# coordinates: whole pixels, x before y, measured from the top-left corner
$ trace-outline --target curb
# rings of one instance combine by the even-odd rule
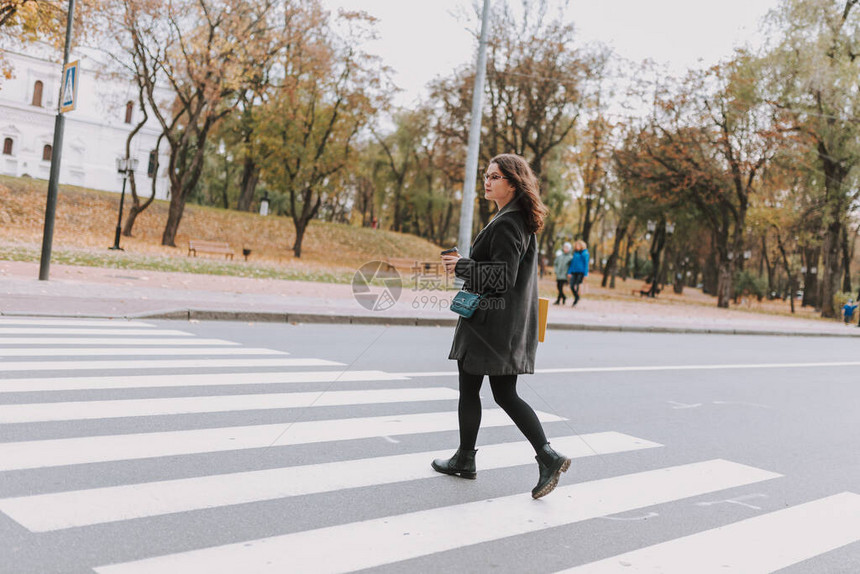
[[[456,326],[457,320],[444,318],[387,317],[302,313],[252,312],[188,309],[150,313],[141,313],[124,317],[130,319],[199,320],[257,322],[325,324],[386,325],[413,326]]]
[[[105,319],[206,321],[228,321],[293,324],[335,324],[454,327],[457,323],[457,319],[439,318],[388,317],[298,313],[260,312],[193,309],[174,309],[152,312],[146,312],[124,315],[9,312],[0,315],[9,317],[16,316]],[[573,331],[648,333],[667,334],[704,334],[758,336],[821,337],[860,338],[860,331],[855,332],[838,333],[720,328],[712,328],[611,325],[592,325],[568,323],[548,323],[547,330]]]
[[[140,314],[134,317],[140,319],[172,319],[270,322],[322,324],[391,325],[414,326],[456,326],[458,319],[397,317],[382,317],[345,315],[245,312],[197,310],[185,310],[154,314]],[[860,333],[795,332],[774,330],[734,329],[729,328],[661,327],[613,325],[592,325],[568,323],[547,323],[547,329],[554,330],[680,334],[707,334],[768,336],[825,337],[860,337]]]

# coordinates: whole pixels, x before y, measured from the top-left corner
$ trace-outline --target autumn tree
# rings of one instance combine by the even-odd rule
[[[550,188],[550,178],[545,168],[552,155],[570,136],[576,124],[582,105],[584,85],[589,73],[589,60],[575,45],[574,27],[565,17],[563,9],[554,10],[547,0],[521,3],[523,14],[518,16],[507,2],[495,3],[488,42],[487,65],[480,157],[484,164],[499,153],[516,153],[526,158],[540,179],[543,198],[550,208],[550,214],[558,213],[560,209]],[[439,124],[443,134],[459,140],[463,146],[467,146],[474,72],[471,68],[462,68],[451,77],[438,79],[432,87],[432,97],[442,111],[444,120]],[[479,202],[477,212],[481,223],[486,224],[490,216],[490,202]],[[553,223],[548,221],[540,242],[543,249],[552,235]]]
[[[148,94],[155,91],[164,57],[163,48],[156,43],[146,47],[137,41],[142,36],[155,35],[160,23],[162,3],[142,0],[117,0],[104,3],[100,14],[103,28],[116,43],[105,46],[102,41],[93,48],[101,48],[108,58],[109,65],[103,66],[98,72],[100,76],[121,81],[130,81],[135,86],[137,95],[136,107],[140,110],[135,125],[126,137],[125,158],[132,158],[133,140],[151,119],[151,99]],[[159,151],[164,138],[163,132],[157,140],[154,156],[150,158],[152,165],[146,165],[147,171],[153,173],[148,198],[143,201],[134,171],[129,171],[130,205],[129,212],[123,224],[122,235],[131,237],[138,216],[153,203],[156,193]]]
[[[335,33],[328,14],[317,1],[308,1],[300,19],[296,19],[282,32],[288,39],[281,63],[284,75],[281,86],[258,116],[255,131],[261,156],[262,176],[271,187],[288,198],[288,211],[293,220],[296,233],[292,249],[296,258],[301,256],[304,235],[310,221],[317,216],[325,194],[335,192],[331,187],[337,174],[346,168],[353,159],[356,139],[383,102],[378,61],[360,50],[360,43],[372,36],[372,19],[363,13],[341,13],[336,23],[345,31],[341,34]]]
[[[573,169],[565,171],[571,174],[570,186],[578,191],[578,209],[581,220],[579,235],[589,245],[592,231],[604,214],[609,200],[612,175],[612,156],[615,145],[615,123],[610,119],[609,104],[613,95],[610,86],[611,79],[609,73],[611,53],[603,48],[589,55],[588,79],[583,99],[580,124],[574,129],[565,159]]]
[[[229,116],[218,131],[241,164],[241,173],[239,179],[239,192],[235,207],[241,211],[250,211],[261,174],[260,155],[255,130],[259,123],[258,115],[275,92],[279,83],[278,66],[291,38],[282,31],[291,29],[293,24],[301,19],[304,6],[302,2],[290,0],[283,3],[279,17],[280,22],[278,26],[273,26],[265,33],[257,34],[254,42],[249,48],[252,52],[248,61],[250,65],[246,72],[245,81],[238,93],[237,104],[237,113]]]
[[[0,0],[0,42],[14,42],[25,44],[40,41],[48,43],[61,52],[65,40],[69,2],[65,0]],[[73,40],[84,39],[98,27],[99,20],[96,16],[100,7],[99,0],[77,0],[74,16]],[[5,60],[0,50],[0,77],[11,78],[14,72],[9,62]],[[72,45],[78,45],[76,40]]]
[[[460,198],[463,182],[463,160],[462,149],[457,144],[437,132],[434,115],[434,123],[427,138],[421,140],[416,153],[417,163],[411,198],[414,208],[416,222],[422,222],[421,235],[439,245],[450,246],[450,241],[455,241],[457,232],[454,216],[460,205]]]
[[[856,197],[857,189],[851,182],[860,160],[859,130],[857,119],[860,115],[860,92],[857,88],[857,77],[860,70],[860,0],[786,0],[770,14],[773,47],[768,56],[772,80],[769,85],[774,105],[792,118],[798,131],[805,136],[815,153],[820,182],[822,239],[820,283],[822,317],[836,317],[833,298],[839,287],[843,261],[844,232],[852,203]],[[810,260],[806,267],[818,265]]]
[[[271,0],[124,0],[124,25],[127,36],[127,49],[144,84],[147,103],[162,130],[169,149],[167,172],[170,183],[170,204],[162,240],[163,245],[175,246],[175,239],[187,199],[194,192],[202,172],[206,151],[206,142],[215,126],[235,109],[237,96],[247,86],[248,70],[253,68],[259,55],[260,38],[265,37],[277,13]],[[173,99],[165,101],[159,89],[161,83],[172,91]]]
[[[752,233],[759,236],[761,242],[760,265],[766,273],[769,296],[781,296],[789,299],[791,313],[795,313],[795,294],[800,286],[802,237],[808,238],[803,228],[809,228],[809,220],[814,218],[814,211],[807,202],[811,196],[805,191],[807,184],[802,178],[803,169],[799,170],[789,147],[785,147],[774,159],[763,182],[762,189],[751,205],[749,223]],[[812,229],[818,229],[818,225],[812,225]]]
[[[635,188],[639,184],[638,179],[632,172],[625,170],[624,158],[630,158],[629,154],[624,154],[623,144],[617,149],[612,151],[612,158],[613,170],[617,175],[617,184],[613,193],[608,198],[608,207],[614,218],[613,245],[604,270],[602,286],[614,288],[616,275],[618,274],[621,261],[621,249],[623,244],[629,250],[637,224],[637,217],[643,217],[645,210],[641,205],[642,201],[635,192]],[[625,256],[624,267],[627,263]],[[630,135],[635,139],[635,135]]]
[[[156,140],[156,145],[148,159],[151,164],[146,166],[147,172],[151,174],[149,194],[149,198],[143,199],[139,192],[134,170],[129,170],[128,175],[131,202],[128,214],[123,225],[122,234],[127,237],[132,237],[134,225],[138,216],[154,202],[158,185],[159,155],[161,144],[164,138],[163,132]],[[126,138],[125,153],[126,158],[132,157],[132,143],[135,137],[149,121],[150,117],[146,103],[145,83],[138,82],[138,102],[141,113],[135,126]]]
[[[413,111],[402,110],[393,114],[394,130],[386,135],[380,135],[377,130],[373,130],[374,137],[381,151],[381,155],[389,175],[391,192],[387,194],[391,202],[392,222],[391,229],[398,232],[402,230],[406,207],[404,199],[404,192],[418,163],[417,153],[422,140],[426,139],[428,135],[429,125],[427,110],[418,110]]]
[[[667,201],[689,201],[699,210],[712,231],[718,269],[717,294],[719,307],[728,307],[731,298],[734,275],[739,266],[744,248],[744,229],[751,196],[756,192],[762,175],[780,140],[779,122],[769,111],[758,91],[756,79],[758,61],[739,53],[734,60],[700,73],[692,73],[675,93],[668,91],[657,97],[652,124],[641,132],[637,148],[642,151],[626,156],[627,169],[643,182],[643,190]]]
[[[358,142],[355,148],[356,161],[353,169],[347,171],[343,179],[345,188],[351,195],[353,206],[353,221],[363,227],[380,226],[384,210],[386,191],[385,181],[387,174],[382,151],[373,139]]]

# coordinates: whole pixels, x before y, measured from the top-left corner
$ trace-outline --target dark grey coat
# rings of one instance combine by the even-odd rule
[[[486,295],[481,305],[470,319],[459,318],[448,359],[462,360],[464,371],[473,374],[502,375],[533,373],[538,337],[538,299],[536,242],[533,235],[527,231],[524,215],[514,200],[504,207],[474,240],[469,258],[462,258],[456,263],[455,274],[465,280],[465,289]]]

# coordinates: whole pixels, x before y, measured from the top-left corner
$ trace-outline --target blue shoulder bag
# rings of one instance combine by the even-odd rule
[[[450,309],[455,313],[466,319],[470,319],[479,307],[484,295],[475,293],[462,289],[454,296],[451,302]],[[519,263],[521,264],[525,256],[527,249],[521,255]]]
[[[475,311],[479,306],[482,299],[483,299],[483,295],[470,292],[465,290],[460,290],[454,297],[451,302],[450,309],[465,319],[471,318]]]

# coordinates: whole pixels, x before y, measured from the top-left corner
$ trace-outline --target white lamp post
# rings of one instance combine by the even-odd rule
[[[259,212],[261,216],[267,216],[269,212],[269,205],[270,201],[269,199],[268,192],[264,191],[263,197],[261,198],[260,205],[260,212]]]

